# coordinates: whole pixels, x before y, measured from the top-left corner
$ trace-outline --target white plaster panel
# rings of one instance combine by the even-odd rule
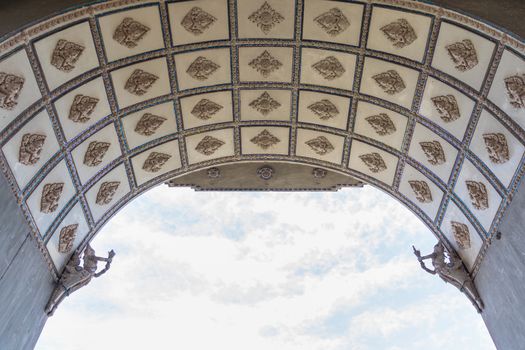
[[[238,28],[239,38],[264,38],[287,39],[292,39],[294,35],[295,15],[295,0],[251,0],[249,1],[241,1],[237,2]],[[265,2],[269,3],[269,6],[284,18],[266,33],[255,23],[249,19],[251,15],[262,7]]]
[[[181,161],[178,140],[174,140],[162,144],[144,151],[133,157],[131,161],[136,181],[139,186],[148,181],[149,181],[166,173],[181,168]],[[145,162],[152,152],[156,152],[170,155],[171,157],[164,163],[159,171],[155,172],[150,172],[143,169],[144,162]]]
[[[356,55],[336,51],[332,51],[309,48],[303,48],[301,51],[301,76],[300,78],[301,84],[306,84],[326,86],[346,90],[352,90],[353,88],[354,76],[356,64]],[[330,57],[334,57],[341,64],[344,69],[344,73],[338,77],[331,79],[327,79],[312,67],[317,63]]]
[[[320,93],[309,91],[300,91],[299,98],[298,121],[301,122],[316,124],[346,130],[348,126],[348,118],[350,110],[350,98],[331,94]],[[323,100],[329,100],[337,109],[338,113],[332,118],[326,119],[322,119],[308,107],[315,103],[322,101]]]
[[[345,138],[343,137],[328,133],[316,131],[308,129],[299,128],[297,129],[296,146],[296,155],[304,157],[312,158],[341,165],[342,161]],[[327,139],[333,147],[333,150],[323,154],[318,154],[309,146],[305,143],[319,137],[323,137]]]
[[[439,210],[444,193],[435,183],[423,174],[408,164],[405,165],[399,186],[399,192],[409,199],[413,203],[417,206],[432,220],[434,220]],[[428,186],[430,190],[432,198],[432,202],[420,202],[416,197],[416,195],[409,182],[410,181],[424,181]]]
[[[188,160],[189,164],[193,164],[214,159],[232,156],[235,154],[234,147],[234,136],[232,127],[209,132],[201,133],[189,136],[185,138]],[[207,135],[224,143],[211,154],[207,155],[199,152],[196,149],[199,144]]]
[[[292,94],[290,90],[268,89],[264,90],[240,90],[241,120],[273,120],[290,121],[291,113]],[[261,97],[265,92],[269,94],[271,98],[281,105],[280,106],[270,111],[265,115],[260,112],[255,108],[249,105],[254,101]]]
[[[183,90],[206,86],[210,86],[231,83],[231,65],[230,48],[220,48],[218,49],[214,49],[194,51],[175,55],[175,61],[178,85],[179,89]],[[196,79],[188,74],[188,70],[198,57],[203,57],[211,61],[219,67],[205,79],[202,80]]]
[[[208,93],[189,96],[180,99],[181,110],[183,119],[183,125],[185,129],[189,129],[206,125],[229,122],[233,121],[233,113],[232,108],[233,104],[232,99],[232,91],[221,91],[219,92]],[[223,107],[219,110],[208,119],[201,119],[191,113],[194,107],[204,99],[206,99]]]
[[[241,47],[239,50],[239,72],[240,80],[249,82],[253,81],[276,82],[285,82],[290,83],[292,79],[293,67],[293,49],[284,47]],[[250,65],[250,63],[262,55],[266,50],[272,57],[281,63],[281,66],[271,72],[266,76]]]
[[[242,154],[260,154],[283,155],[289,155],[289,146],[290,128],[282,127],[241,127],[241,142]],[[267,131],[279,140],[276,144],[264,149],[253,142],[251,140],[265,130]]]
[[[398,161],[398,157],[395,156],[378,148],[356,140],[352,140],[348,167],[352,169],[374,178],[390,186],[392,185],[395,175]],[[371,153],[378,153],[384,161],[387,169],[377,172],[372,172],[359,156]]]

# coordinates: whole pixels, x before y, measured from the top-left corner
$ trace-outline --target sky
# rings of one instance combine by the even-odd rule
[[[67,298],[48,321],[37,345],[36,350],[138,349],[226,350],[374,350],[495,349],[481,318],[468,300],[456,289],[422,270],[412,252],[412,243],[425,254],[431,251],[436,240],[430,231],[407,209],[388,195],[370,186],[318,193],[200,192],[161,185],[130,203],[113,218],[96,237],[92,244],[98,255],[106,255],[111,248],[117,253],[107,273]]]

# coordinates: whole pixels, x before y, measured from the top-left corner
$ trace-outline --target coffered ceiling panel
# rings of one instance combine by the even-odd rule
[[[181,90],[191,89],[199,87],[226,84],[231,83],[231,57],[229,48],[217,48],[219,49],[201,50],[188,52],[175,55],[175,60],[178,88]]]
[[[353,90],[354,75],[356,62],[356,56],[352,54],[336,51],[321,50],[312,48],[303,48],[301,51],[302,56],[301,63],[301,84],[317,85],[336,88],[344,90]]]
[[[324,132],[315,131],[310,129],[298,128],[297,130],[296,153],[297,156],[312,158],[332,163],[338,164],[342,164],[343,151],[345,139],[344,137]]]
[[[178,169],[182,166],[180,155],[179,144],[178,140],[174,140],[159,145],[155,147],[148,149],[132,158],[132,164],[136,182],[140,185],[154,178],[174,170]]]
[[[232,92],[229,90],[217,92],[200,94],[181,98],[180,101],[184,129],[189,129],[202,126],[221,123],[229,122],[233,121],[233,111]]]
[[[239,1],[237,4],[238,38],[256,38],[289,39],[293,39],[295,31],[295,0],[252,0],[250,1]]]
[[[311,91],[301,91],[299,97],[299,104],[298,121],[301,122],[321,125],[346,130],[348,127],[348,118],[350,111],[351,98],[332,94],[319,93]]]
[[[189,163],[192,164],[206,161],[220,158],[233,156],[235,154],[234,147],[234,143],[233,128],[227,128],[193,135],[186,137],[186,149]]]
[[[286,47],[239,47],[239,73],[241,82],[276,82],[291,83],[292,79],[293,61],[293,49]]]
[[[289,146],[290,128],[280,127],[243,127],[241,130],[241,144],[242,154],[268,154],[289,155]]]
[[[380,181],[390,186],[392,185],[396,171],[398,161],[397,157],[383,150],[360,141],[352,140],[352,142],[348,167]]]
[[[244,89],[240,91],[240,102],[241,120],[245,121],[256,120],[267,120],[290,121],[291,115],[292,93],[290,90],[272,89],[266,89],[262,90],[256,89]]]

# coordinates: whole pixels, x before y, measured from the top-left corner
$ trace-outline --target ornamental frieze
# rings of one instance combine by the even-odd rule
[[[489,155],[489,159],[496,164],[503,164],[510,160],[509,149],[505,135],[501,133],[487,133],[482,135],[485,143],[486,149]]]
[[[251,22],[255,23],[261,30],[264,34],[268,34],[275,26],[280,23],[285,19],[282,15],[271,7],[268,2],[264,2],[264,4],[257,10],[251,14],[248,18]]]
[[[264,116],[266,116],[281,106],[281,105],[278,101],[271,97],[269,93],[265,91],[256,99],[249,103],[249,106],[256,110]]]
[[[372,173],[378,173],[386,170],[387,168],[385,161],[383,159],[379,153],[373,152],[371,153],[359,155],[359,157]]]
[[[203,138],[197,145],[195,149],[198,152],[204,155],[209,156],[216,152],[219,148],[225,144],[225,142],[223,141],[208,135]]]
[[[150,136],[154,134],[157,130],[167,119],[161,116],[156,115],[149,113],[145,113],[137,123],[134,130],[138,134],[144,136]]]
[[[24,85],[25,79],[21,77],[3,72],[0,72],[0,107],[7,110],[11,110],[15,108],[18,102],[18,98],[21,91]]]
[[[72,42],[66,40],[60,39],[57,43],[51,57],[51,65],[52,65],[59,70],[65,72],[69,72],[75,68],[75,64],[78,60],[83,52],[85,47],[79,44]]]
[[[341,77],[346,71],[342,64],[341,64],[337,58],[333,56],[329,56],[314,64],[312,66],[324,79],[329,80],[333,80]]]
[[[124,87],[129,93],[139,96],[141,96],[148,92],[152,85],[160,78],[155,75],[144,71],[140,69],[136,69],[128,79]]]
[[[148,172],[155,173],[161,170],[161,169],[168,160],[172,157],[171,155],[159,152],[152,152],[147,158],[144,163],[142,167],[142,169]]]
[[[366,117],[365,119],[375,131],[378,135],[383,136],[390,135],[397,131],[395,125],[389,116],[385,113],[379,113],[379,114]]]
[[[310,110],[315,114],[322,120],[327,120],[336,117],[339,113],[338,109],[331,101],[327,99],[323,99],[312,104],[307,107]]]
[[[409,180],[408,182],[412,189],[419,203],[430,203],[433,201],[432,194],[431,190],[427,182],[419,180]]]
[[[392,95],[399,93],[404,90],[406,86],[403,80],[399,74],[394,70],[388,70],[388,71],[372,76],[372,77],[376,82],[381,89],[387,94]]]
[[[475,209],[480,210],[486,210],[489,206],[488,198],[488,194],[486,186],[481,182],[479,182],[468,180],[467,179],[466,184],[470,196],[471,202]]]
[[[106,205],[110,203],[113,199],[114,196],[120,185],[120,181],[113,181],[109,182],[103,182],[100,187],[96,197],[96,204],[99,205]]]
[[[426,157],[428,162],[433,165],[440,165],[445,163],[446,159],[444,151],[439,141],[424,141],[419,143]]]
[[[510,76],[504,79],[505,86],[509,102],[513,107],[517,109],[521,109],[525,108],[525,74],[523,75],[516,75]]]
[[[264,150],[265,150],[271,147],[280,142],[280,139],[276,137],[267,130],[265,128],[264,130],[260,132],[257,136],[253,137],[250,141],[260,147]]]
[[[222,109],[223,109],[223,106],[212,101],[207,99],[202,99],[194,106],[190,113],[199,119],[204,120],[208,120]]]
[[[85,123],[90,120],[90,117],[99,101],[99,99],[80,94],[75,96],[74,100],[70,108],[68,118],[74,122],[81,123]]]
[[[271,55],[267,50],[264,50],[263,53],[251,61],[249,62],[249,66],[256,70],[258,72],[264,77],[269,77],[270,74],[279,69],[282,65],[282,63]]]
[[[388,24],[380,28],[380,29],[389,41],[391,41],[394,47],[403,48],[413,43],[417,38],[416,32],[406,19],[400,18],[395,21]]]
[[[150,28],[131,18],[128,17],[123,19],[123,20],[116,29],[113,35],[113,39],[118,42],[118,43],[131,49],[137,46],[139,41],[146,35]]]
[[[181,22],[181,25],[190,33],[197,36],[202,34],[218,20],[209,13],[198,7],[193,7],[184,17]]]
[[[323,156],[331,152],[335,149],[334,147],[326,137],[322,136],[319,136],[315,138],[304,142],[317,154]]]
[[[64,183],[51,183],[44,185],[40,205],[40,212],[48,214],[54,212],[58,208],[58,204],[64,187]]]
[[[460,118],[460,113],[458,105],[456,98],[452,95],[443,95],[441,96],[436,96],[431,98],[431,100],[438,113],[443,121],[447,123],[454,121]]]
[[[456,242],[459,248],[463,250],[469,249],[471,247],[470,234],[469,230],[467,225],[459,222],[453,221],[451,221],[451,226],[453,235]]]
[[[110,146],[110,143],[104,142],[93,141],[89,143],[88,148],[84,156],[83,162],[86,166],[93,167],[100,165],[102,162],[103,158],[107,152]]]
[[[446,45],[446,49],[457,70],[461,72],[467,71],[473,68],[478,64],[478,60],[476,51],[474,45],[471,40],[465,39],[460,42],[456,42],[450,45]]]
[[[45,142],[46,136],[41,134],[34,134],[28,133],[23,135],[19,152],[19,161],[20,163],[28,166],[36,164],[39,160]]]
[[[220,68],[220,66],[212,61],[202,56],[199,56],[192,62],[186,71],[188,75],[197,80],[203,81],[208,79],[212,74]]]
[[[74,224],[63,227],[60,232],[59,237],[58,251],[63,254],[70,253],[72,251],[78,228],[79,224]]]
[[[343,13],[339,8],[333,8],[328,11],[323,13],[315,18],[314,20],[327,34],[333,37],[338,35],[347,30],[350,25],[350,21]]]

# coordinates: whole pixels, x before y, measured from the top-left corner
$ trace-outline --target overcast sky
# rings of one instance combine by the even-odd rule
[[[369,186],[330,193],[201,193],[186,189],[173,189],[162,185],[131,203],[111,220],[92,243],[99,256],[113,248],[117,253],[110,271],[64,301],[47,323],[36,350],[146,349],[215,350],[315,350],[388,349],[392,350],[495,349],[481,318],[466,298],[453,287],[421,270],[410,248],[413,243],[425,254],[431,251],[436,239],[415,216],[389,196]]]

